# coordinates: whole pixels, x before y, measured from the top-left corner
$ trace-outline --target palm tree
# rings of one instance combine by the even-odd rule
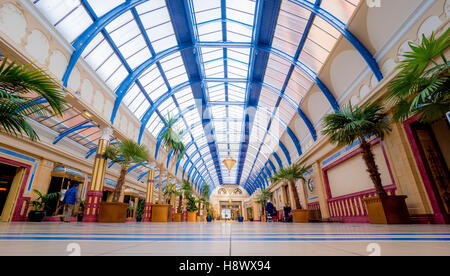
[[[131,140],[125,140],[117,144],[108,146],[105,151],[104,156],[109,159],[121,166],[120,176],[117,182],[114,193],[113,198],[113,202],[118,202],[120,197],[121,192],[125,179],[129,167],[133,164],[137,164],[142,163],[148,160],[149,153],[147,149],[144,145],[140,145],[135,142]]]
[[[286,168],[281,168],[274,176],[270,178],[274,184],[275,183],[281,181],[287,181],[289,184],[292,193],[294,197],[295,205],[297,210],[301,210],[302,208],[299,197],[297,188],[295,184],[296,181],[300,179],[304,181],[305,181],[304,175],[308,170],[305,166],[301,167],[298,165],[294,164]]]
[[[443,53],[450,47],[450,29],[448,29],[439,39],[436,39],[434,32],[428,40],[423,34],[422,44],[418,45],[411,42],[410,44],[411,51],[407,52],[403,55],[404,59],[398,67],[401,71],[396,79],[390,83],[389,87],[388,102],[394,106],[393,119],[394,122],[403,121],[412,116],[420,114],[419,121],[429,123],[442,119],[450,109],[450,64]],[[439,56],[441,58],[436,61]]]
[[[209,209],[209,204],[210,188],[209,184],[205,183],[204,183],[202,191],[202,196],[201,201],[203,205],[203,210],[206,211]]]
[[[272,192],[270,192],[270,190],[263,188],[261,189],[261,193],[258,195],[257,200],[256,202],[261,205],[262,210],[262,214],[264,218],[265,216],[265,208],[267,201],[271,199],[272,197]]]
[[[172,203],[172,198],[175,194],[176,197],[177,193],[176,184],[174,183],[170,183],[166,185],[163,190],[163,193],[169,205],[173,204]]]
[[[30,64],[25,66],[18,64],[16,60],[9,63],[8,58],[4,58],[0,66],[0,129],[11,135],[20,136],[27,135],[30,139],[34,141],[39,139],[38,135],[27,121],[27,118],[34,114],[42,116],[60,116],[65,108],[65,94],[63,90],[59,88],[55,81],[50,77],[41,69],[32,69]],[[45,100],[44,104],[41,100]]]
[[[182,131],[176,130],[174,128],[176,121],[174,117],[171,117],[170,113],[169,113],[166,119],[166,124],[165,129],[161,135],[162,135],[162,141],[165,147],[168,151],[172,150],[174,156],[178,159],[185,150],[185,146],[183,142],[181,140],[181,135]]]
[[[179,203],[178,212],[181,213],[182,211],[182,205],[183,197],[186,199],[192,196],[192,189],[191,185],[187,180],[183,180],[183,183],[181,188],[181,192],[179,195]]]
[[[359,107],[354,107],[350,104],[343,107],[338,113],[326,115],[324,118],[324,128],[322,133],[330,138],[330,142],[339,146],[352,145],[355,141],[359,141],[365,163],[371,179],[375,186],[377,195],[386,196],[387,194],[382,185],[380,174],[375,161],[374,155],[371,149],[371,144],[366,140],[373,137],[384,139],[385,134],[390,132],[391,128],[388,121],[386,113],[384,113],[383,108],[378,102],[372,104],[366,104]]]

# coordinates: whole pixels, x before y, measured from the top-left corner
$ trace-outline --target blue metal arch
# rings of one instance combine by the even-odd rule
[[[299,156],[302,155],[302,152],[300,143],[294,132],[292,130],[282,119],[277,116],[279,115],[274,115],[273,117],[285,127],[287,132],[296,148]],[[195,106],[190,106],[184,110],[174,118],[176,123],[180,118],[181,120],[182,116],[186,114],[186,113],[195,109]],[[158,142],[156,148],[155,154],[155,158],[156,160],[158,154],[159,148],[161,144],[160,139],[161,141],[161,134],[163,133],[164,129],[159,133],[158,138]],[[261,111],[265,112],[270,115],[273,115],[271,112],[265,109],[258,109]],[[194,128],[201,124],[199,123],[192,125],[193,129]],[[182,137],[187,133],[187,129],[184,134],[183,132],[181,136]],[[315,130],[314,133],[310,133],[313,135],[315,134]],[[275,138],[274,134],[271,136]],[[309,119],[306,120],[309,122]],[[218,120],[214,120],[212,121],[216,121]]]
[[[103,30],[106,25],[107,25],[122,14],[142,3],[146,2],[146,0],[137,1],[135,0],[127,0],[126,2],[112,10],[94,22],[73,44],[75,49],[70,62],[63,79],[66,86],[72,70],[84,49],[95,36],[97,34]],[[331,14],[316,5],[307,1],[291,0],[290,1],[310,11],[323,19],[341,32],[346,39],[348,39],[361,54],[368,64],[379,80],[383,78],[376,62],[368,51],[357,39],[353,34],[346,29],[344,24]],[[323,83],[322,84],[319,79],[318,86],[321,87]]]
[[[71,73],[82,53],[87,46],[97,34],[101,32],[107,25],[124,13],[149,0],[129,0],[118,6],[99,18],[76,39],[72,45],[75,49],[71,57],[70,61],[63,78],[64,87],[66,86]],[[347,31],[345,24],[328,12],[314,4],[307,1],[288,0],[310,11],[314,14],[320,17],[341,33],[360,53],[376,76],[379,81],[383,78],[382,74],[376,61],[367,49],[348,29]],[[188,47],[194,47],[194,45],[180,45],[177,47],[171,48],[155,56],[158,60],[172,53],[173,49],[180,51]],[[317,78],[319,88],[324,88],[323,83]]]
[[[71,57],[70,61],[63,78],[64,87],[66,86],[71,73],[82,53],[95,36],[99,33],[110,23],[124,13],[149,0],[127,0],[126,2],[116,7],[101,17],[96,19],[72,44],[75,49]],[[376,76],[379,81],[383,78],[382,74],[376,61],[367,49],[348,29],[347,31],[345,24],[328,12],[324,10],[317,5],[307,1],[293,0],[288,0],[291,2],[303,7],[324,20],[341,33],[360,53]],[[180,51],[184,48],[188,47],[192,47],[195,45],[179,45],[179,46],[165,51],[156,55],[154,60],[158,60],[166,56],[171,54],[174,49]],[[317,84],[322,90],[326,86],[315,76]],[[115,112],[113,112],[113,116],[115,116]],[[332,94],[330,93],[327,98]]]
[[[282,162],[280,158],[276,152],[272,152],[274,153],[272,154],[276,160],[279,166],[279,168],[282,168],[283,166]]]
[[[183,167],[183,176],[184,178],[184,174],[187,167],[187,164],[190,162],[191,158],[197,154],[197,152],[195,152],[190,156],[188,156],[188,158],[185,162],[184,166]],[[280,140],[279,143],[280,144],[281,144],[280,148],[281,147],[285,149],[283,152],[285,155],[287,160],[291,160],[290,157],[289,153],[284,145]],[[207,147],[207,144],[205,144],[199,148],[199,151]],[[190,143],[186,148],[187,151],[193,144],[194,143]],[[250,147],[258,151],[258,149],[252,145],[249,144],[249,148]],[[257,124],[254,124],[254,126],[261,127]],[[199,154],[200,158],[202,157],[201,154]],[[263,157],[268,158],[270,157],[265,156]],[[269,162],[273,165],[271,161]],[[267,146],[267,145],[263,143],[263,144]],[[260,161],[259,158],[258,161]],[[276,171],[275,168],[274,171]],[[267,159],[269,160],[271,159]],[[278,158],[278,155],[277,156]],[[280,166],[281,168],[281,165]]]

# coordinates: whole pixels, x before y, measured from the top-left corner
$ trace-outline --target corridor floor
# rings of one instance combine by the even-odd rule
[[[0,223],[0,255],[59,255],[66,256],[74,254],[86,255],[146,255],[207,256],[286,256],[323,255],[330,256],[341,255],[368,256],[372,254],[379,255],[450,255],[450,225],[403,225],[387,226],[383,225],[321,224],[247,223],[218,222],[216,223],[172,223],[96,224],[74,223],[70,224],[56,223]]]

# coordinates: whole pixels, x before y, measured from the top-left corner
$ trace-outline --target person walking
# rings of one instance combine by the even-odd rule
[[[69,223],[75,206],[78,201],[78,188],[79,184],[75,183],[70,189],[66,191],[64,199],[65,206],[64,215],[64,222],[65,222]]]

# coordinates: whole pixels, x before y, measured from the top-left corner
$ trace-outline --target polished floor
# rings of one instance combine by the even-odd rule
[[[59,255],[66,256],[75,254],[100,256],[119,255],[135,255],[218,256],[270,256],[287,255],[302,256],[306,255],[321,256],[359,256],[380,255],[384,256],[401,255],[450,255],[450,225],[398,225],[392,226],[363,224],[359,225],[345,224],[295,224],[273,223],[247,223],[219,222],[217,223],[133,223],[122,224],[48,223],[0,223],[0,255]]]

